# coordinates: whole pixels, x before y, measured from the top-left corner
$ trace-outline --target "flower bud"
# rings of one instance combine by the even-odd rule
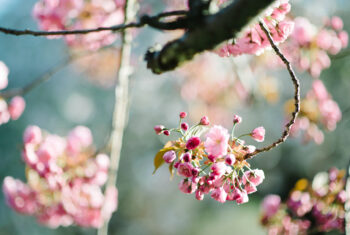
[[[162,130],[163,132],[164,126],[160,125],[156,125],[154,128],[154,132],[155,131],[157,135],[161,134]]]
[[[189,127],[189,125],[188,124],[184,122],[185,123],[181,123],[181,129],[185,131],[187,131]]]
[[[189,150],[195,149],[196,148],[200,145],[201,141],[199,137],[193,136],[195,137],[192,137],[188,140],[186,144],[186,148]]]
[[[176,159],[176,155],[175,151],[172,150],[167,152],[163,155],[163,158],[166,163],[170,163],[174,161]]]
[[[186,117],[187,115],[187,113],[185,112],[180,112],[179,117],[182,119]]]
[[[234,115],[233,122],[234,124],[238,124],[242,122],[242,118],[240,116],[236,115]]]
[[[232,154],[228,154],[225,159],[225,162],[229,165],[233,165],[235,162],[235,156]]]
[[[182,155],[182,160],[185,162],[190,162],[191,160],[191,154],[187,152],[186,153]]]
[[[206,126],[210,124],[209,119],[207,116],[203,116],[200,121],[200,125],[202,125]]]
[[[165,130],[163,133],[164,135],[169,136],[170,134],[169,130]]]

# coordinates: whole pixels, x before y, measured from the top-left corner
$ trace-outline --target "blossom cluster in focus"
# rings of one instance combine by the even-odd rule
[[[336,231],[344,233],[345,216],[344,205],[346,201],[345,182],[345,171],[332,168],[327,172],[322,172],[317,174],[311,183],[304,179],[299,180],[294,187],[285,203],[281,203],[281,198],[277,195],[269,195],[264,198],[262,205],[263,214],[261,221],[262,225],[266,227],[269,235],[304,235],[319,232],[317,233]]]
[[[235,201],[238,205],[249,201],[248,195],[257,191],[257,186],[262,183],[265,177],[263,171],[258,169],[251,169],[249,164],[246,160],[247,154],[253,153],[256,148],[252,145],[247,145],[240,138],[244,136],[249,136],[258,142],[264,141],[265,135],[265,129],[261,127],[256,128],[252,131],[239,137],[235,137],[234,130],[237,125],[242,122],[242,117],[235,115],[233,121],[233,128],[231,134],[224,127],[217,125],[211,127],[207,116],[202,117],[199,123],[191,127],[183,120],[188,114],[181,111],[179,127],[171,129],[166,128],[160,125],[153,127],[156,133],[168,136],[173,133],[177,133],[181,136],[177,140],[169,141],[157,154],[154,160],[155,170],[165,163],[169,165],[169,169],[172,175],[176,172],[182,179],[179,185],[180,191],[187,194],[195,194],[196,200],[203,200],[205,194],[209,194],[214,199],[222,203],[229,201]]]
[[[60,226],[68,226],[74,224],[86,227],[99,227],[103,225],[104,221],[109,219],[117,207],[117,189],[114,187],[108,187],[103,195],[102,188],[106,182],[108,174],[109,164],[109,157],[104,154],[96,154],[92,145],[93,139],[90,130],[86,127],[82,126],[78,126],[71,131],[68,136],[64,138],[53,134],[48,133],[36,126],[29,126],[25,131],[23,137],[24,147],[23,145],[22,158],[26,165],[26,183],[8,176],[4,179],[3,188],[7,204],[18,213],[35,216],[40,223],[53,228]]]
[[[17,96],[13,97],[9,102],[0,96],[0,125],[4,124],[10,121],[10,119],[15,120],[17,120],[22,114],[24,110],[26,105],[25,101],[22,96]],[[1,61],[0,62],[0,91],[4,89],[8,86],[8,80],[9,70],[7,66]]]
[[[124,0],[45,0],[39,0],[35,5],[33,9],[33,14],[39,24],[40,29],[47,31],[68,30],[93,29],[99,27],[109,27],[123,23],[124,19]],[[65,40],[69,46],[76,48],[87,48],[91,50],[96,50],[104,46],[110,45],[117,39],[117,35],[110,31],[106,31],[102,32],[98,32],[85,35],[70,35],[64,36]]]

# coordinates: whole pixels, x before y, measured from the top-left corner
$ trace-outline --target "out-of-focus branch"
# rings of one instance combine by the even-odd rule
[[[204,15],[199,19],[195,19],[195,24],[190,26],[190,30],[185,33],[183,37],[174,41],[168,43],[160,50],[151,48],[144,58],[147,62],[147,67],[151,69],[154,73],[159,74],[164,72],[173,70],[186,61],[191,60],[195,54],[208,50],[212,50],[216,46],[222,42],[236,37],[241,30],[255,17],[264,9],[270,5],[275,0],[235,0],[235,1],[215,14],[209,15]],[[191,14],[192,10],[188,13]]]
[[[244,159],[248,159],[259,153],[268,151],[276,147],[282,143],[286,141],[290,133],[291,128],[295,121],[300,111],[300,84],[298,79],[291,65],[291,64],[283,54],[274,42],[272,37],[270,33],[265,25],[261,20],[259,24],[261,28],[265,33],[267,36],[272,47],[275,52],[280,58],[286,66],[294,86],[294,93],[295,109],[290,120],[286,125],[281,137],[273,143],[270,145],[266,147],[258,149],[254,152],[251,154],[247,154]]]
[[[101,48],[97,51],[85,51],[81,53],[76,53],[71,55],[66,59],[60,62],[59,64],[45,72],[41,75],[28,84],[21,88],[16,88],[7,90],[0,92],[0,97],[6,99],[13,98],[11,97],[18,96],[22,96],[33,90],[35,88],[41,84],[51,79],[51,77],[64,68],[69,65],[73,62],[82,58],[84,58],[93,54],[95,54],[103,50],[110,48],[109,46]]]
[[[149,24],[152,28],[157,26],[156,22],[159,22],[160,25],[167,24],[159,21],[163,18],[173,16],[185,16],[188,12],[184,10],[177,10],[179,11],[164,12],[154,16],[145,16],[140,18],[142,19],[138,22],[131,22],[113,26],[109,27],[100,27],[91,29],[73,30],[49,31],[36,31],[25,29],[27,30],[22,30],[0,27],[0,32],[7,34],[18,36],[29,35],[37,37],[44,36],[54,36],[71,35],[86,34],[105,31],[114,31],[112,32],[121,31],[130,28],[140,28]],[[164,28],[159,28],[162,29]]]
[[[132,40],[132,33],[129,29],[122,32],[122,42],[120,58],[120,66],[118,72],[118,82],[115,88],[115,104],[112,122],[112,130],[110,138],[110,144],[111,148],[110,157],[110,166],[107,183],[106,184],[106,192],[109,187],[114,187],[116,184],[123,139],[124,130],[127,124],[128,114],[129,92],[129,78],[131,74],[131,66],[130,62],[131,58]],[[135,19],[137,5],[136,0],[126,0],[125,5],[125,16],[124,23],[127,24]],[[108,219],[98,231],[98,235],[108,235],[108,226],[109,222]]]

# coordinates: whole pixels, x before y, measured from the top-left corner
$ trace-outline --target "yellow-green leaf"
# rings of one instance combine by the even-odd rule
[[[154,168],[153,175],[159,167],[165,162],[163,158],[163,155],[167,152],[171,150],[175,150],[178,149],[174,146],[170,146],[172,147],[165,147],[158,152],[155,156],[154,160],[154,164],[155,170]]]
[[[171,181],[173,179],[174,175],[174,170],[173,165],[174,167],[174,162],[172,162],[169,166],[169,171],[171,176],[170,177]]]

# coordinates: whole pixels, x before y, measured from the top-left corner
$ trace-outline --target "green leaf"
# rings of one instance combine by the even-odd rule
[[[169,166],[169,171],[171,176],[170,177],[171,181],[173,179],[174,175],[174,170],[173,165],[174,167],[174,162],[172,162]]]
[[[164,162],[163,156],[165,153],[171,150],[175,150],[178,149],[174,146],[170,146],[172,147],[165,147],[158,152],[155,156],[154,160],[154,164],[155,170],[154,168],[153,174],[155,174],[155,173],[160,166],[164,164],[165,160]]]

